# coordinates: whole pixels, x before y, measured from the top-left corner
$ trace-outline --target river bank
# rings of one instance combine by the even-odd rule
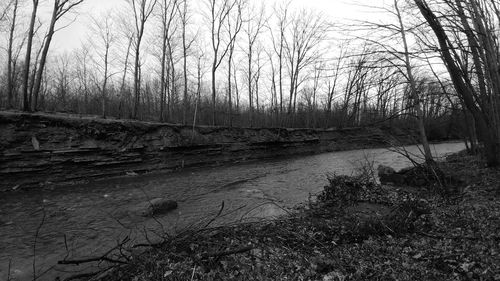
[[[159,234],[167,232],[174,235],[193,225],[205,225],[217,215],[224,203],[223,212],[211,225],[222,225],[266,219],[273,219],[290,211],[298,204],[305,203],[311,194],[318,194],[328,182],[326,174],[351,175],[368,160],[375,165],[389,165],[398,170],[411,165],[409,160],[396,152],[384,148],[335,152],[255,161],[210,167],[188,168],[169,173],[162,172],[95,181],[79,185],[71,185],[54,188],[27,189],[4,193],[0,197],[0,236],[2,240],[0,247],[0,280],[5,281],[9,265],[15,280],[33,280],[33,264],[36,260],[36,275],[41,280],[52,280],[59,275],[63,279],[90,267],[85,263],[80,266],[56,264],[63,259],[84,259],[101,256],[126,237],[130,238],[130,244],[144,243],[157,240]],[[154,198],[166,198],[178,202],[178,208],[170,213],[152,218],[138,216],[133,210]],[[453,142],[431,145],[433,153],[438,159],[464,149],[463,143]],[[418,146],[406,146],[406,151],[411,154],[419,154]]]
[[[100,257],[113,259],[100,272],[81,280],[335,280],[500,280],[500,193],[498,187],[500,180],[500,171],[484,168],[484,163],[475,157],[463,153],[449,157],[440,167],[444,172],[458,179],[459,185],[443,189],[434,183],[426,187],[378,186],[367,181],[344,176],[331,178],[330,183],[316,201],[297,209],[281,219],[211,228],[192,229],[173,237],[165,237],[165,242],[155,245],[147,252],[126,257],[118,254]]]
[[[330,151],[340,151],[387,146],[389,139],[396,139],[403,144],[413,144],[417,138],[414,131],[384,127],[331,129],[241,128],[213,127],[197,127],[125,120],[105,119],[57,114],[36,113],[32,114],[2,111],[0,115],[0,156],[1,160],[0,165],[0,192],[4,191],[82,182],[109,177],[140,174],[153,171],[170,170],[187,167],[206,166],[293,155],[303,155],[320,153]]]

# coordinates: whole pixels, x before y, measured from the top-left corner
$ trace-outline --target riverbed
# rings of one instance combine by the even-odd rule
[[[134,242],[157,241],[164,232],[174,233],[193,224],[203,225],[214,218],[224,205],[222,213],[213,223],[218,224],[261,219],[270,219],[282,215],[298,204],[306,202],[311,194],[319,193],[327,183],[327,174],[351,174],[368,162],[372,162],[375,168],[380,164],[387,165],[399,169],[410,165],[410,161],[399,153],[385,149],[369,149],[327,153],[316,155],[284,158],[214,167],[189,169],[173,172],[124,177],[99,181],[73,186],[62,186],[35,190],[0,194],[0,280],[6,280],[9,266],[11,274],[19,280],[33,280],[33,267],[40,280],[52,280],[57,276],[67,276],[83,269],[75,266],[53,266],[60,260],[99,256],[125,238],[130,237]],[[134,209],[140,204],[159,197],[175,200],[180,204],[178,209],[166,215],[150,219],[139,216]],[[463,143],[443,143],[431,146],[434,153],[438,158],[464,149]],[[416,155],[419,150],[415,145],[406,149]]]

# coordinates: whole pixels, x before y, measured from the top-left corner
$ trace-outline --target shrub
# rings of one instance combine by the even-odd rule
[[[325,186],[323,191],[318,195],[318,201],[325,204],[329,205],[346,206],[350,206],[354,204],[360,200],[363,193],[369,189],[373,188],[376,185],[362,177],[354,177],[342,175],[329,175],[328,177],[329,185]]]

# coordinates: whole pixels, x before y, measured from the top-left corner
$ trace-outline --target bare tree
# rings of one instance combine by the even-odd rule
[[[421,99],[418,92],[415,78],[413,72],[413,68],[410,57],[410,52],[406,32],[407,34],[407,30],[404,24],[402,15],[398,4],[398,0],[394,0],[394,10],[398,20],[399,24],[399,33],[401,37],[403,43],[404,53],[404,63],[406,71],[405,75],[409,83],[412,97],[414,101],[414,108],[416,111],[418,128],[420,135],[420,140],[422,144],[424,151],[424,156],[427,163],[429,164],[433,162],[433,159],[426,133],[424,121],[424,115],[422,110]]]
[[[227,25],[228,35],[230,39],[228,46],[228,92],[229,126],[232,127],[233,123],[233,112],[232,89],[233,86],[232,81],[233,72],[232,74],[233,59],[235,48],[236,43],[236,39],[242,28],[243,24],[242,12],[242,8],[243,2],[239,2],[237,8],[237,13],[234,19],[231,17],[227,17]]]
[[[446,66],[456,91],[473,117],[478,137],[485,147],[484,153],[489,166],[500,166],[500,116],[498,108],[500,101],[500,66],[498,59],[500,55],[499,41],[495,31],[497,29],[500,16],[498,3],[494,1],[471,0],[463,1],[446,0],[441,3],[448,7],[447,12],[454,16],[453,19],[438,16],[426,0],[413,0],[417,7],[436,37],[441,57]],[[469,60],[473,62],[469,70]]]
[[[288,65],[290,85],[288,112],[290,114],[295,112],[298,88],[300,85],[300,79],[301,71],[315,62],[319,57],[319,48],[326,35],[327,27],[322,17],[310,11],[302,10],[291,19],[290,36],[285,38],[285,53]]]
[[[186,117],[188,110],[189,105],[188,100],[188,77],[187,64],[188,52],[190,48],[196,37],[193,37],[191,41],[187,42],[187,36],[186,32],[190,17],[188,13],[188,0],[183,0],[177,3],[177,8],[179,13],[182,31],[182,45],[183,57],[182,55],[183,61],[183,100],[183,124],[186,124]]]
[[[29,29],[27,36],[27,41],[25,59],[24,63],[23,80],[23,111],[29,111],[30,107],[28,97],[29,79],[31,59],[33,42],[34,32],[36,19],[38,10],[39,0],[32,0],[32,8]]]
[[[420,141],[423,147],[425,159],[427,163],[432,163],[433,159],[426,133],[425,126],[424,113],[422,109],[422,98],[419,93],[415,76],[413,52],[410,48],[409,42],[410,30],[415,27],[408,28],[405,24],[403,15],[400,8],[401,0],[394,0],[392,6],[378,8],[387,14],[393,16],[394,22],[384,23],[378,23],[366,21],[362,21],[357,28],[360,26],[366,28],[371,35],[360,38],[374,49],[370,51],[373,55],[382,54],[382,55],[374,59],[379,60],[379,65],[383,67],[390,67],[396,69],[405,79],[408,86],[408,95],[411,100],[411,107],[414,111],[420,136]],[[373,32],[381,32],[380,37]]]
[[[273,49],[278,60],[278,71],[279,105],[279,114],[281,115],[283,112],[283,100],[284,102],[283,78],[284,58],[285,40],[286,32],[288,24],[289,10],[290,1],[286,5],[279,7],[275,6],[273,15],[275,13],[278,27],[279,27],[277,36],[273,31],[273,27],[268,27],[271,33],[273,46]]]
[[[83,106],[81,103],[79,113],[88,113],[90,88],[89,85],[90,70],[89,69],[89,63],[91,56],[90,51],[91,45],[85,42],[78,50],[75,50],[76,68],[75,72],[76,78],[78,82],[78,93],[83,95]]]
[[[69,54],[64,53],[56,57],[56,66],[51,81],[53,85],[52,86],[55,91],[55,95],[58,102],[55,106],[56,109],[65,110],[67,106],[71,93],[70,89],[72,82],[74,76],[70,74],[70,62],[71,60]],[[44,73],[44,83],[47,82],[46,75]],[[46,85],[42,88],[46,91]]]
[[[135,96],[133,114],[133,118],[138,118],[141,99],[141,44],[144,36],[146,23],[150,17],[152,13],[157,2],[157,0],[127,0],[132,9],[134,17],[135,37],[134,47],[135,51],[134,76],[134,94]]]
[[[131,51],[133,41],[133,37],[131,35],[128,39],[128,41],[125,58],[123,65],[123,73],[120,86],[120,96],[119,113],[119,117],[121,116],[122,112],[123,104],[125,97],[125,89],[128,70]]]
[[[114,31],[114,26],[111,15],[102,15],[100,19],[92,18],[92,24],[91,29],[94,35],[97,35],[96,40],[93,40],[93,44],[96,50],[96,54],[98,55],[97,68],[100,70],[102,78],[100,84],[99,89],[101,93],[102,105],[101,115],[106,119],[106,110],[108,81],[115,73],[110,72],[111,64],[113,60],[110,55],[111,48],[117,39],[116,35]]]
[[[200,105],[201,98],[202,80],[204,76],[205,72],[202,70],[205,69],[204,64],[204,59],[205,55],[204,51],[200,48],[199,50],[199,54],[197,56],[197,61],[196,68],[197,72],[196,77],[196,91],[195,104],[193,120],[193,130],[197,123],[199,105]]]
[[[45,66],[50,46],[53,36],[56,31],[55,27],[57,23],[62,17],[85,0],[54,0],[52,15],[49,28],[46,35],[37,71],[36,76],[34,83],[33,93],[34,101],[33,99],[32,109],[35,110],[37,109],[37,105],[40,89],[42,82],[44,71]]]
[[[332,111],[333,100],[336,93],[339,80],[340,72],[341,67],[346,53],[343,46],[340,46],[340,50],[339,55],[330,71],[332,71],[328,78],[327,87],[327,99],[326,104],[327,102],[326,119],[326,126],[329,127],[329,120],[331,119]]]
[[[179,10],[177,0],[162,0],[160,5],[161,9],[161,32],[162,34],[161,39],[162,45],[160,62],[161,60],[160,87],[160,122],[165,121],[165,104],[167,104],[167,115],[169,115],[171,103],[170,98],[170,93],[167,103],[167,92],[171,91],[169,86],[171,81],[169,79],[171,62],[173,58],[171,56],[172,51],[170,47],[171,43],[172,31],[176,15]]]
[[[266,23],[265,12],[265,6],[261,5],[259,9],[254,6],[248,6],[248,15],[249,19],[246,21],[245,30],[247,42],[246,56],[248,61],[247,70],[248,95],[249,101],[249,120],[251,126],[253,122],[253,97],[254,93],[253,78],[254,51],[255,45],[259,36],[264,28]]]
[[[12,16],[10,24],[8,45],[7,52],[7,108],[13,108],[14,83],[15,66],[13,48],[14,40],[14,36],[17,24],[17,19],[19,4],[19,0],[14,0],[10,2],[12,6]],[[0,20],[1,22],[1,17]]]
[[[224,44],[225,30],[224,30],[226,22],[231,13],[236,6],[240,13],[241,9],[242,0],[224,0],[220,1],[216,0],[207,0],[210,13],[208,17],[209,22],[211,45],[213,53],[213,57],[211,69],[211,74],[212,82],[211,80],[212,104],[212,125],[216,125],[217,122],[216,117],[216,74],[217,70],[223,61],[227,53],[232,42],[237,37],[228,38],[226,44]]]

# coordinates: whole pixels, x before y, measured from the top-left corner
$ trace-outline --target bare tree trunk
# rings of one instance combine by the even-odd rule
[[[109,76],[108,72],[109,64],[108,60],[109,58],[109,51],[110,45],[106,44],[105,56],[104,61],[104,78],[102,86],[102,117],[106,119],[106,109],[107,91],[107,85]]]
[[[220,46],[223,42],[222,38],[223,36],[224,24],[229,18],[232,10],[236,6],[238,14],[238,17],[241,18],[241,11],[243,3],[243,0],[225,0],[219,7],[216,0],[208,0],[210,11],[210,19],[211,41],[213,56],[211,71],[211,75],[212,81],[211,80],[212,103],[212,125],[217,125],[216,114],[216,71],[224,59],[230,48],[230,46],[236,38],[236,34],[229,34],[228,42],[224,47]]]
[[[166,70],[165,72],[166,66],[166,59],[167,49],[166,38],[165,36],[162,40],[162,53],[161,62],[160,93],[160,115],[159,119],[160,123],[165,121],[164,115],[166,99],[166,76],[165,78]]]
[[[398,19],[400,27],[400,32],[404,47],[405,66],[411,90],[411,94],[414,100],[414,107],[416,111],[417,115],[417,122],[420,135],[421,141],[424,151],[424,155],[426,163],[432,163],[434,162],[427,137],[425,127],[424,120],[424,116],[421,105],[420,97],[417,90],[415,79],[413,75],[413,71],[410,60],[408,43],[407,42],[406,31],[401,14],[399,8],[398,4],[398,0],[394,0],[394,5]]]
[[[132,46],[133,38],[131,35],[129,39],[126,55],[125,58],[123,74],[121,82],[120,91],[119,111],[119,119],[121,116],[123,103],[126,78],[128,66],[128,63],[130,54],[130,50]]]
[[[217,67],[215,62],[212,66],[211,76],[212,78],[211,84],[212,98],[212,125],[216,126],[216,90],[216,71]]]
[[[229,123],[229,127],[232,127],[233,125],[233,120],[232,101],[232,78],[231,80],[232,72],[232,62],[233,52],[232,49],[229,53],[228,64],[228,104]]]
[[[162,32],[162,42],[161,57],[160,61],[161,65],[160,80],[160,114],[159,118],[160,122],[166,121],[165,118],[165,110],[166,96],[168,91],[171,91],[167,86],[167,78],[166,76],[171,74],[166,72],[167,62],[170,66],[170,58],[168,63],[167,60],[167,56],[170,54],[169,49],[171,33],[170,31],[172,23],[174,19],[176,11],[180,11],[177,5],[177,0],[162,0],[161,14]],[[168,116],[170,112],[169,106],[171,102],[167,102],[167,120],[170,121],[170,116]],[[169,70],[171,68],[168,66]]]
[[[136,119],[139,117],[139,113],[141,100],[141,72],[140,57],[141,45],[143,37],[145,30],[145,26],[158,0],[127,0],[131,3],[134,15],[135,23],[136,40],[135,45],[134,81],[134,90],[135,98],[133,114],[133,118]]]
[[[31,56],[33,42],[34,32],[34,27],[37,15],[37,11],[39,2],[39,0],[32,0],[33,6],[31,17],[29,30],[27,36],[27,40],[28,38],[25,57],[25,64],[23,74],[23,111],[30,111],[30,106],[28,98],[29,76],[30,72]]]
[[[452,54],[452,50],[455,51],[453,46],[440,21],[424,0],[414,0],[422,15],[432,29],[439,43],[442,59],[445,63],[455,88],[470,112],[474,119],[479,140],[484,144],[485,149],[484,154],[489,166],[496,166],[500,165],[500,139],[498,127],[492,122],[490,118],[496,118],[488,110],[488,104],[484,104],[481,99],[476,99],[477,95],[474,89],[467,78],[463,76],[463,72],[460,67],[456,53]],[[477,81],[480,83],[484,83],[484,81]],[[491,74],[498,75],[498,72]],[[488,35],[483,33],[482,35]]]
[[[233,66],[234,71],[233,69],[234,75],[233,73],[234,81],[235,92],[236,100],[236,113],[239,114],[240,112],[240,98],[239,91],[238,80],[236,79],[237,75],[237,69],[235,65],[234,65]],[[233,63],[234,64],[234,61]]]
[[[183,75],[184,89],[183,96],[183,124],[186,124],[187,120],[186,119],[189,108],[188,97],[188,88],[187,65],[187,59],[188,53],[187,55],[188,48],[186,40],[187,15],[188,10],[187,3],[188,0],[183,0],[183,6],[182,10],[178,7],[181,18],[182,26],[182,37],[183,59]]]
[[[12,21],[10,27],[9,34],[8,51],[7,49],[8,54],[7,63],[8,64],[7,71],[7,108],[10,109],[14,107],[13,102],[13,97],[14,91],[13,86],[14,82],[13,63],[13,48],[14,34],[16,26],[17,13],[19,0],[15,0],[13,4]]]
[[[33,91],[34,100],[33,101],[32,108],[35,112],[37,109],[38,99],[43,78],[44,71],[47,58],[53,36],[55,32],[55,26],[58,20],[68,12],[83,2],[85,0],[75,0],[72,4],[71,0],[54,0],[54,5],[51,19],[49,29],[47,33],[37,72],[34,86]]]

